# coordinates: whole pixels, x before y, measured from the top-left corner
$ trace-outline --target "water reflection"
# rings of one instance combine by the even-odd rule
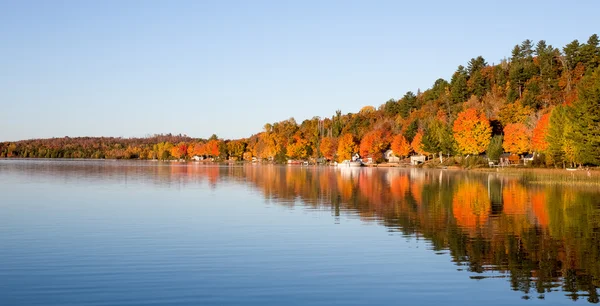
[[[599,303],[597,289],[600,285],[600,220],[599,191],[563,186],[529,185],[520,178],[500,175],[412,169],[393,169],[254,166],[205,166],[198,164],[170,164],[143,162],[78,162],[12,162],[1,161],[0,171],[13,171],[25,179],[45,175],[56,179],[76,183],[92,183],[96,180],[110,180],[121,185],[133,180],[140,180],[158,187],[192,187],[196,184],[205,183],[216,189],[221,182],[244,184],[261,193],[269,202],[292,207],[299,205],[310,209],[329,210],[335,218],[356,216],[365,222],[376,222],[405,235],[416,235],[429,240],[436,252],[445,251],[450,253],[454,262],[466,277],[481,279],[489,277],[507,277],[512,290],[522,291],[525,298],[543,298],[551,292],[561,291],[570,299]]]

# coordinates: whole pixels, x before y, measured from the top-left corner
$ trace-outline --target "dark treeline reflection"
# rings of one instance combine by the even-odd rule
[[[256,189],[270,202],[289,206],[298,205],[311,208],[331,210],[333,215],[354,214],[366,222],[378,222],[405,235],[414,235],[430,241],[434,251],[448,251],[459,269],[471,272],[471,278],[502,277],[509,279],[512,289],[522,291],[526,297],[543,298],[549,292],[562,291],[573,300],[584,299],[595,304],[599,301],[597,289],[600,285],[600,191],[563,185],[546,186],[529,184],[523,178],[500,175],[414,169],[334,168],[315,167],[253,166],[223,167],[192,164],[98,162],[26,163],[0,163],[0,171],[12,168],[25,175],[42,175],[46,173],[58,179],[114,180],[119,183],[138,181],[164,186],[189,186],[206,182],[214,189],[222,182],[244,184]]]

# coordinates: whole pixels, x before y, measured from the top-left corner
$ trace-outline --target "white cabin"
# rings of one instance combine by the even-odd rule
[[[400,158],[396,156],[392,150],[387,150],[384,154],[384,158],[387,162],[392,163],[396,163],[400,162]]]

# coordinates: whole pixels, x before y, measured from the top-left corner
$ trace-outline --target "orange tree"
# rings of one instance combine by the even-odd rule
[[[527,128],[524,124],[520,123],[507,124],[504,129],[503,148],[506,152],[517,154],[522,154],[529,151],[529,132]]]
[[[405,157],[409,155],[411,151],[411,146],[403,135],[399,134],[394,137],[392,142],[391,144],[391,148],[396,156],[401,157],[399,158]]]
[[[488,120],[484,114],[473,108],[469,108],[459,113],[457,118],[454,123],[453,128],[454,136],[458,147],[458,151],[463,154],[478,154],[484,152],[490,143],[491,134],[492,130]]]
[[[218,140],[212,139],[214,140],[209,140],[206,144],[206,154],[211,156],[212,157],[218,157],[220,154],[219,145],[220,141]]]
[[[454,218],[456,219],[458,225],[471,230],[481,226],[487,222],[491,208],[491,201],[488,195],[487,189],[481,183],[473,182],[466,182],[460,184],[453,197],[452,206]]]
[[[338,144],[337,139],[330,137],[326,137],[321,140],[321,142],[319,148],[322,155],[328,160],[333,160],[336,153],[337,148]]]
[[[364,157],[368,156],[373,157],[377,160],[382,160],[382,153],[390,144],[389,140],[389,136],[387,132],[382,130],[375,130],[367,133],[363,138],[360,144],[360,155]]]
[[[550,112],[542,116],[533,130],[533,133],[531,141],[531,148],[536,151],[541,152],[545,152],[548,147],[548,143],[546,140],[548,133],[549,122],[550,116]]]
[[[411,144],[412,149],[418,154],[422,155],[426,155],[428,154],[423,148],[422,140],[423,138],[423,132],[421,131],[419,131],[415,136],[412,141]]]

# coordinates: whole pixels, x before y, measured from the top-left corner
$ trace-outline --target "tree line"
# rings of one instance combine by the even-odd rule
[[[428,90],[406,93],[398,99],[391,99],[378,107],[366,106],[356,113],[343,114],[339,110],[329,118],[314,117],[298,123],[293,118],[265,125],[263,131],[244,139],[224,140],[214,136],[209,139],[198,139],[185,136],[159,135],[143,138],[94,138],[90,137],[42,139],[0,143],[0,157],[159,159],[188,159],[194,156],[217,159],[256,159],[283,162],[289,159],[309,159],[322,158],[339,161],[349,159],[355,153],[381,161],[385,150],[392,149],[396,156],[405,157],[411,154],[436,155],[485,155],[495,161],[504,152],[515,154],[537,153],[540,165],[553,166],[600,165],[600,49],[598,35],[594,34],[584,43],[575,40],[560,49],[541,41],[526,40],[514,46],[510,58],[491,65],[480,55],[459,66],[449,81],[439,78]]]

